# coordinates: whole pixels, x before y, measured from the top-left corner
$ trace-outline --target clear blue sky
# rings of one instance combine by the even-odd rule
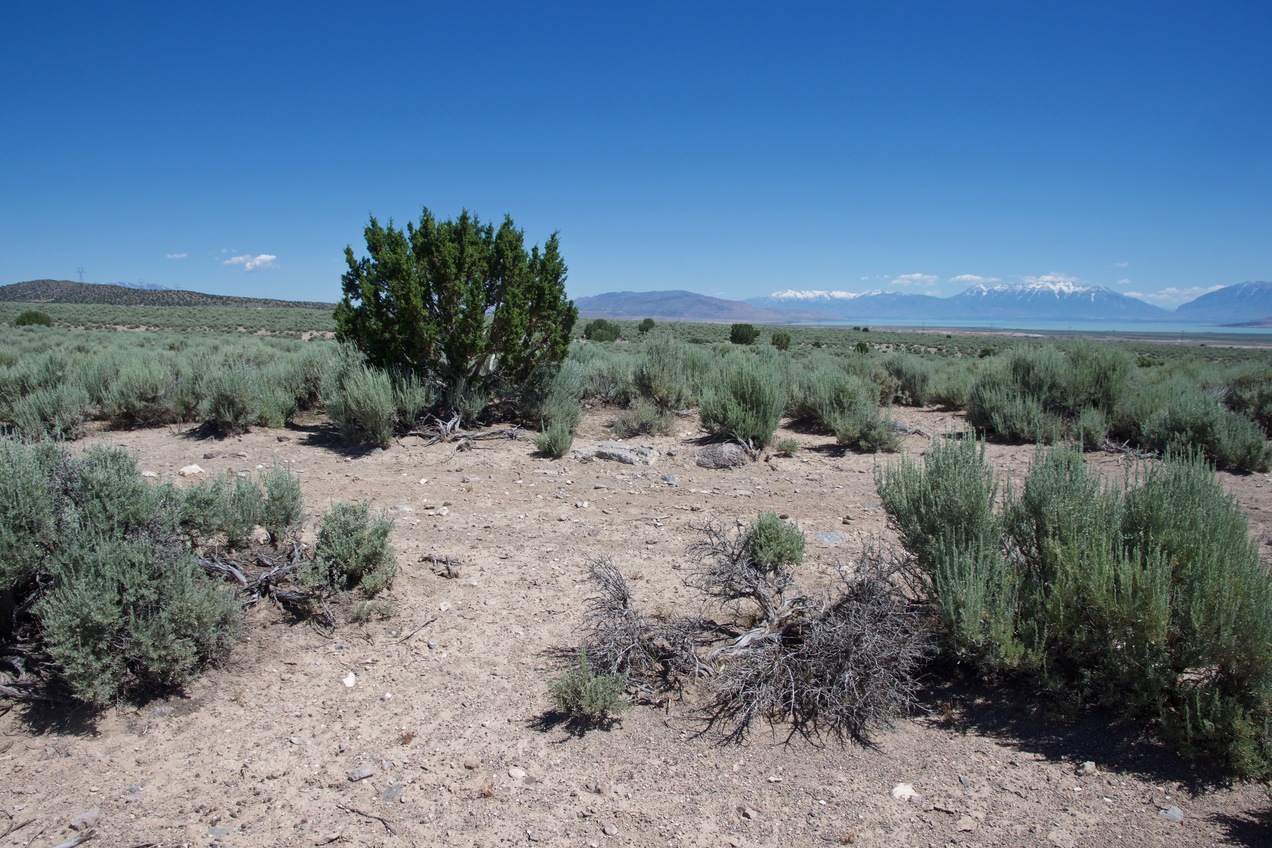
[[[426,205],[442,218],[468,208],[495,222],[510,213],[532,243],[559,229],[573,297],[617,290],[687,289],[737,299],[785,288],[960,292],[972,276],[1012,283],[1053,275],[1140,294],[1168,306],[1210,287],[1272,276],[1272,2],[968,2],[780,4],[714,3],[18,3],[7,7],[0,65],[0,283],[46,278],[157,284],[212,293],[338,300],[345,244],[359,248],[369,214],[403,224]]]

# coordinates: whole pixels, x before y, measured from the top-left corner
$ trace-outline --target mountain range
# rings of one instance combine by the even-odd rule
[[[766,296],[733,301],[682,292],[614,293],[576,299],[581,313],[589,317],[630,318],[652,317],[666,320],[783,323],[827,321],[921,321],[939,324],[943,321],[999,323],[1008,322],[1182,322],[1221,325],[1272,325],[1272,282],[1248,282],[1214,291],[1170,311],[1104,287],[1083,286],[1067,282],[1038,282],[1025,285],[975,285],[951,298],[886,291],[863,292],[782,290]]]

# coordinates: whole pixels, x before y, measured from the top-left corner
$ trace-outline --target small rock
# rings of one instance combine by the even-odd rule
[[[637,446],[615,443],[601,443],[591,447],[578,450],[578,457],[580,461],[588,461],[596,459],[608,460],[630,465],[646,465],[651,464],[659,457],[655,450],[647,446]]]
[[[391,700],[393,696],[392,693],[384,693],[379,697],[379,701],[384,702]]]
[[[661,477],[661,481],[673,487],[678,486],[678,481],[676,476],[672,474],[663,474]]]
[[[372,776],[375,772],[371,766],[362,766],[347,773],[349,781],[354,782],[360,781]]]
[[[672,446],[667,451],[667,456],[674,456],[678,455],[678,448]]]
[[[527,776],[527,772],[519,767],[513,766],[508,769],[508,776],[515,780],[521,781],[525,780]]]
[[[158,474],[152,471],[142,471],[142,478],[157,478]]]
[[[975,820],[970,816],[962,816],[959,820],[956,826],[957,830],[961,832],[969,832],[975,830],[977,825]]]
[[[309,744],[309,740],[307,738],[299,736],[292,736],[289,740],[290,744],[298,746],[304,746]]]
[[[576,508],[583,509],[588,508],[589,502],[585,500],[576,501],[574,505]]]
[[[277,435],[276,440],[280,443],[287,442],[292,440],[292,437],[284,435]]]
[[[198,464],[191,464],[181,468],[178,472],[179,476],[184,477],[189,477],[201,475],[207,473]]]
[[[82,831],[92,827],[98,823],[102,816],[102,810],[98,807],[93,807],[74,816],[70,821],[69,825],[72,830],[78,831]]]
[[[450,602],[442,602],[439,606],[439,611],[444,612],[448,611],[451,607]]]
[[[965,775],[960,775],[959,780],[962,786],[966,788],[971,788],[971,780]]]
[[[384,454],[384,448],[377,447],[370,452],[370,456],[378,456]]]
[[[210,827],[208,830],[208,835],[216,840],[230,835],[231,831],[227,828],[217,827]]]
[[[351,670],[342,680],[343,684],[349,688],[353,688],[356,683],[356,676]]]
[[[437,641],[433,639],[429,639],[426,644],[429,650],[435,650],[437,647]]]
[[[814,534],[814,539],[819,543],[829,546],[833,546],[844,542],[847,538],[847,534],[836,531],[819,531]]]
[[[1180,808],[1176,806],[1172,806],[1159,812],[1161,818],[1171,822],[1178,823],[1182,822],[1184,818],[1184,814]]]
[[[470,770],[476,770],[479,765],[478,761],[469,759],[464,761],[463,765],[465,769]]]
[[[741,815],[744,819],[751,820],[756,820],[759,816],[758,812],[751,808],[745,807],[740,810]]]
[[[527,830],[527,839],[531,842],[538,842],[540,839],[540,837],[536,831],[531,830]]]
[[[1092,776],[1099,773],[1096,764],[1092,761],[1085,761],[1076,767],[1076,774],[1081,777]]]
[[[741,467],[747,465],[751,459],[740,445],[731,442],[720,444],[713,444],[705,446],[698,451],[695,457],[695,465],[709,469],[721,469]]]
[[[617,827],[612,824],[608,824],[604,826],[603,831],[605,835],[613,837],[617,835],[618,831]]]
[[[436,515],[441,516],[445,516],[449,514],[449,510],[447,506],[443,506],[436,510]]]
[[[391,803],[399,800],[404,793],[406,788],[404,784],[394,784],[387,787],[381,794],[381,800]]]
[[[389,507],[389,512],[402,513],[409,513],[414,512],[414,509],[408,504],[403,503]]]
[[[899,783],[891,790],[891,794],[894,799],[905,801],[909,800],[917,795],[911,784],[905,783]]]
[[[202,455],[202,458],[206,460],[211,460],[219,456],[219,452],[212,451],[214,452],[207,452]]]
[[[153,707],[149,712],[149,716],[152,718],[164,718],[171,717],[175,711],[172,706],[164,705]]]

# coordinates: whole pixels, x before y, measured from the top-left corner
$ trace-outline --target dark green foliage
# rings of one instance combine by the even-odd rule
[[[651,318],[644,318],[638,325],[637,329],[639,334],[645,335],[655,327],[655,321]]]
[[[774,445],[774,451],[782,456],[789,457],[794,455],[799,449],[799,443],[794,439],[790,438],[786,438],[777,441]]]
[[[759,336],[759,330],[754,325],[747,323],[736,323],[731,325],[729,337],[731,343],[738,345],[750,345],[755,343]]]
[[[232,595],[204,574],[177,530],[183,522],[181,497],[169,486],[147,486],[132,457],[121,451],[96,447],[78,458],[51,444],[24,446],[6,440],[0,444],[0,595],[0,638],[46,656],[48,676],[65,686],[73,698],[93,706],[105,706],[122,697],[152,689],[178,687],[227,653],[239,625],[238,605]]]
[[[624,675],[597,673],[588,662],[585,650],[580,650],[578,662],[566,671],[561,678],[551,682],[550,687],[554,709],[583,724],[599,724],[616,718],[632,706],[625,696],[626,682]]]
[[[321,519],[315,551],[315,579],[322,585],[341,592],[357,589],[367,598],[372,598],[392,584],[397,568],[388,539],[393,522],[383,517],[371,517],[367,502],[355,503],[338,503]]]
[[[535,438],[536,448],[543,454],[552,458],[560,458],[569,451],[577,425],[582,413],[581,400],[586,388],[586,380],[584,367],[575,362],[567,361],[547,379],[533,401],[542,431]]]
[[[408,368],[437,381],[442,389],[452,391],[461,384],[490,396],[514,395],[540,365],[560,362],[565,358],[578,310],[565,296],[566,266],[560,254],[557,234],[551,235],[541,251],[537,245],[526,252],[523,234],[507,216],[497,229],[464,210],[457,220],[438,221],[424,208],[418,225],[408,224],[405,231],[381,226],[373,216],[364,232],[369,257],[356,258],[352,247],[346,248],[347,271],[342,279],[344,297],[336,310],[337,338],[356,345],[372,366]]]
[[[780,351],[785,351],[789,350],[791,343],[791,337],[789,333],[780,331],[772,333],[771,340],[773,347]]]
[[[798,528],[770,512],[764,512],[752,523],[747,538],[747,550],[752,562],[763,571],[770,571],[780,568],[801,564],[803,560],[805,541],[803,535]]]
[[[621,328],[617,323],[602,319],[594,319],[586,324],[583,331],[584,337],[590,341],[603,342],[612,342],[618,340],[621,334]]]
[[[763,364],[749,357],[725,363],[718,385],[708,387],[703,394],[701,406],[701,425],[714,435],[732,437],[756,447],[768,445],[780,421],[787,402],[787,386],[780,373],[772,366]]]
[[[14,319],[13,324],[15,327],[36,326],[50,327],[52,324],[52,319],[47,313],[36,310],[25,310]]]
[[[988,671],[1011,671],[1028,677],[1066,705],[1101,704],[1131,719],[1147,720],[1182,753],[1218,757],[1244,778],[1266,779],[1272,771],[1272,583],[1240,509],[1199,455],[1173,456],[1153,466],[1139,484],[1120,490],[1104,487],[1076,449],[1040,451],[1019,495],[1008,497],[999,514],[994,513],[996,486],[981,449],[972,444],[933,446],[923,471],[907,462],[876,476],[881,497],[904,542],[928,577],[932,599],[941,614],[951,650]]]

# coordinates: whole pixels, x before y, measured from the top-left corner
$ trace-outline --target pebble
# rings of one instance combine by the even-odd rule
[[[70,821],[69,825],[72,830],[79,831],[85,830],[92,827],[98,823],[102,816],[102,810],[98,807],[93,807],[74,816]]]
[[[363,766],[348,772],[348,779],[352,782],[360,781],[372,776],[375,772],[371,766]]]
[[[220,827],[210,827],[208,830],[208,835],[213,838],[216,839],[222,838],[230,835],[231,831],[229,829]]]
[[[152,471],[142,471],[142,478],[157,478],[158,474]]]
[[[899,783],[891,790],[891,794],[894,799],[902,801],[909,801],[920,797],[911,784],[905,783]]]
[[[960,775],[959,780],[962,786],[966,788],[970,788],[971,784],[971,780],[965,775]]]
[[[1180,808],[1176,806],[1172,806],[1159,812],[1161,818],[1171,822],[1178,823],[1182,822],[1184,818],[1184,814]]]
[[[1091,776],[1099,773],[1096,765],[1093,761],[1085,761],[1075,768],[1078,776]]]
[[[476,770],[480,764],[475,760],[468,759],[464,761],[463,765],[465,769],[472,770]]]
[[[513,779],[519,781],[524,780],[527,776],[527,772],[519,767],[513,766],[508,769],[508,776]]]
[[[678,486],[678,480],[676,476],[672,474],[663,474],[660,479],[669,486]]]
[[[152,718],[164,718],[171,717],[175,711],[173,707],[166,705],[161,705],[155,707],[150,710],[149,715]]]
[[[291,736],[289,742],[293,745],[300,746],[304,746],[309,744],[309,740],[307,738],[299,736]]]
[[[356,676],[351,670],[342,680],[343,684],[349,688],[353,688],[356,683]]]
[[[844,542],[847,538],[845,533],[834,531],[819,531],[814,534],[814,538],[818,543],[831,546]]]
[[[758,812],[751,808],[748,807],[741,809],[741,815],[744,819],[751,820],[757,819],[759,815]]]
[[[178,472],[179,476],[184,477],[190,477],[204,474],[205,472],[198,464],[191,464],[181,468]]]
[[[617,835],[618,831],[617,827],[611,824],[604,825],[603,831],[605,835],[613,837]]]
[[[389,786],[382,792],[381,797],[383,801],[391,803],[400,800],[406,789],[405,785],[401,784],[394,784]]]
[[[444,612],[448,611],[451,607],[450,602],[442,602],[439,606],[439,611]]]

